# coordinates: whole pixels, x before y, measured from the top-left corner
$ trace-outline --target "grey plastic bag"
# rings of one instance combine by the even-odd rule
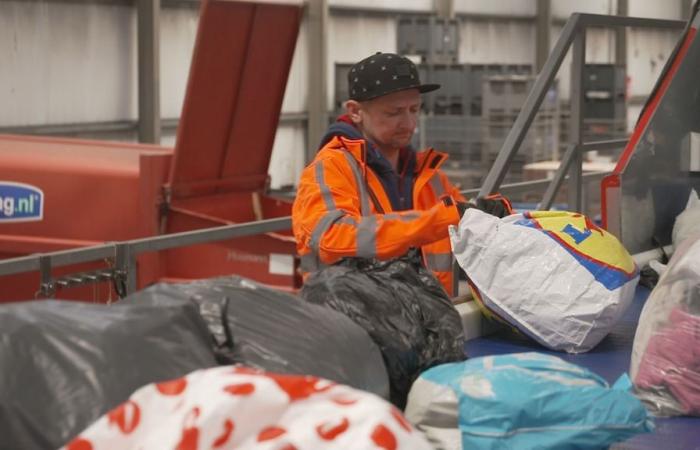
[[[105,413],[127,399],[138,388],[146,384],[180,377],[192,371],[217,365],[209,342],[211,338],[195,304],[183,301],[173,301],[165,305],[145,300],[136,304],[99,305],[65,301],[35,301],[0,305],[0,450],[54,449],[63,445]]]
[[[195,301],[200,307],[200,311],[213,335],[218,362],[225,365],[238,363],[275,373],[313,375],[374,393],[388,399],[389,391],[388,376],[379,350],[364,330],[343,315],[331,309],[307,303],[293,295],[265,287],[247,279],[232,276],[177,284],[157,284],[128,297],[123,301],[140,303],[144,300],[167,303],[174,299]]]

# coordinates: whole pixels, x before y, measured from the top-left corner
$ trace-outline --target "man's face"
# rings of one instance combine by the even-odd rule
[[[348,101],[348,108],[351,118],[360,128],[364,135],[380,147],[392,148],[396,149],[407,146],[410,142],[416,127],[421,101],[419,89],[408,89],[385,95],[368,101],[360,102]]]

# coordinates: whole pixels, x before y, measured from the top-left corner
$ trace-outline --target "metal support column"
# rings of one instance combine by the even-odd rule
[[[454,8],[454,0],[434,0],[434,9],[437,17],[446,19],[450,19],[454,18],[455,11]]]
[[[617,66],[626,67],[627,63],[627,27],[619,27],[615,29],[615,62]],[[629,16],[629,11],[628,0],[617,0],[617,16]]]
[[[574,155],[581,154],[580,148],[573,144],[569,144],[563,156],[559,168],[552,179],[546,190],[541,203],[538,206],[537,210],[547,210],[551,209],[555,198],[567,174],[574,159]]]
[[[308,114],[306,150],[305,160],[308,164],[316,154],[318,144],[328,125],[327,76],[326,33],[328,18],[328,0],[309,0],[308,5],[307,35],[309,49],[308,78]]]
[[[160,116],[160,54],[159,50],[160,36],[160,6],[161,0],[137,0],[138,44],[138,96],[139,142],[160,144],[161,129]]]
[[[540,72],[502,146],[494,163],[482,184],[478,196],[483,197],[493,192],[497,192],[514,156],[522,143],[538,109],[565,56],[568,49],[576,34],[580,31],[579,25],[581,14],[574,13],[562,30],[557,41],[544,66]]]
[[[549,55],[551,24],[551,0],[537,0],[536,23],[536,44],[535,65],[537,73],[542,69]]]
[[[40,287],[36,295],[38,297],[53,298],[55,293],[55,287],[52,276],[52,264],[51,257],[47,255],[39,256]]]
[[[692,11],[694,2],[694,0],[681,0],[681,12],[680,19],[683,20],[689,20],[691,16]]]
[[[569,179],[568,197],[569,209],[573,211],[582,212],[583,205],[582,172],[583,154],[580,150],[583,140],[582,132],[583,126],[583,71],[585,60],[586,31],[584,27],[578,31],[573,43],[571,69],[571,85],[570,102],[571,108],[570,131],[570,142],[575,145],[577,150],[573,156]]]
[[[136,254],[132,246],[126,242],[122,244],[117,244],[115,248],[115,286],[119,286],[117,293],[121,296],[125,296],[134,293],[137,289],[138,276],[137,269]]]

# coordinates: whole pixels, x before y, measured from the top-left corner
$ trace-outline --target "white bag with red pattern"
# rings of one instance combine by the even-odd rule
[[[107,450],[174,449],[178,450],[269,449],[286,450],[319,449],[432,449],[421,433],[413,428],[396,408],[378,396],[325,380],[308,376],[277,375],[241,366],[227,366],[196,371],[181,379],[144,386],[138,390],[124,403],[101,418],[62,449],[67,450]]]

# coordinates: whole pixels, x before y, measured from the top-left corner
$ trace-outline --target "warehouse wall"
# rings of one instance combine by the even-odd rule
[[[344,0],[328,0],[328,5],[332,8],[342,8],[350,10],[357,10],[396,11],[421,12],[428,12],[433,10],[433,0]]]
[[[491,0],[453,0],[455,12],[459,14],[463,13],[481,15],[499,15],[511,17],[515,16],[528,17],[533,17],[536,13],[536,0],[499,0],[495,1]]]
[[[290,123],[281,123],[277,130],[269,170],[271,177],[271,188],[277,188],[296,185],[305,163],[305,150],[307,145],[306,136],[306,123],[301,121]],[[308,69],[308,24],[303,20],[297,41],[293,60],[285,92],[282,108],[283,113],[304,113],[307,109],[307,100],[309,88],[308,83],[309,78]]]
[[[465,19],[460,22],[460,37],[459,62],[466,63],[498,63],[521,64],[534,64],[535,58],[535,27],[533,23],[497,20],[492,19],[486,20]]]
[[[161,11],[161,36],[160,47],[161,57],[160,61],[161,65],[160,75],[161,89],[161,116],[165,118],[176,118],[180,115],[184,98],[198,22],[198,10],[194,8],[168,8]]]
[[[135,10],[129,6],[116,4],[1,1],[0,6],[0,102],[0,126],[11,126],[135,119],[136,115],[136,57]]]
[[[0,127],[126,121],[137,120],[136,11],[128,2],[121,3],[0,1],[0,54],[4,60],[0,73]],[[161,116],[165,119],[178,119],[182,108],[198,21],[198,7],[166,7],[161,11]],[[275,187],[294,183],[303,166],[305,142],[305,124],[301,122],[279,125],[270,169]],[[303,22],[283,103],[283,113],[302,113],[307,109],[306,101],[308,90],[306,23]],[[161,141],[163,145],[174,145],[175,129],[165,129]],[[136,137],[131,133],[117,138],[131,140]]]
[[[0,4],[0,100],[0,128],[34,125],[127,121],[137,119],[136,14],[131,0],[115,0],[102,2],[2,0]],[[454,8],[460,21],[460,62],[534,64],[536,0],[454,0]],[[332,108],[335,63],[353,63],[374,51],[396,51],[397,11],[426,13],[433,10],[434,0],[329,0],[330,15],[327,27],[327,64],[328,108]],[[177,119],[182,106],[198,16],[197,6],[168,6],[161,9],[161,111],[163,119]],[[627,52],[630,95],[641,99],[648,94],[676,42],[677,31],[629,30]],[[304,122],[285,122],[277,130],[270,170],[274,186],[294,184],[302,167],[306,143]],[[283,105],[283,113],[303,113],[307,110],[308,82],[308,25],[303,22]],[[550,33],[553,46],[564,20],[574,11],[605,14],[616,12],[618,0],[589,0],[583,2],[552,0],[553,25]],[[682,17],[681,0],[658,2],[629,0],[630,15],[676,19]],[[590,30],[587,39],[588,62],[611,62],[614,57],[614,36],[607,30]],[[567,59],[559,76],[561,97],[568,98],[569,72]],[[163,143],[170,146],[174,143],[174,131],[164,133]],[[630,107],[630,121],[635,120],[638,109]]]
[[[333,109],[335,78],[335,63],[354,63],[378,51],[385,52],[396,52],[397,38],[397,21],[394,15],[376,15],[368,16],[360,14],[336,13],[331,15],[328,25],[328,34],[327,47],[328,57],[327,84],[329,88],[328,103],[328,110]]]
[[[665,62],[671,54],[680,32],[672,30],[638,29],[627,29],[627,61],[628,93],[627,124],[630,131],[633,127],[645,100],[659,76]],[[651,2],[643,0],[628,0],[629,16],[677,20],[683,18],[680,1]],[[602,63],[615,61],[615,46],[614,33],[608,30],[592,29],[587,32],[587,62]],[[613,14],[617,9],[617,0],[599,0],[587,2],[572,2],[565,0],[552,0],[552,12],[555,19],[565,20],[572,12],[583,12],[599,14]],[[570,73],[569,69],[570,55],[565,60],[559,76],[562,98],[568,99],[569,91]],[[555,25],[552,34],[552,46],[561,30],[561,25]]]

